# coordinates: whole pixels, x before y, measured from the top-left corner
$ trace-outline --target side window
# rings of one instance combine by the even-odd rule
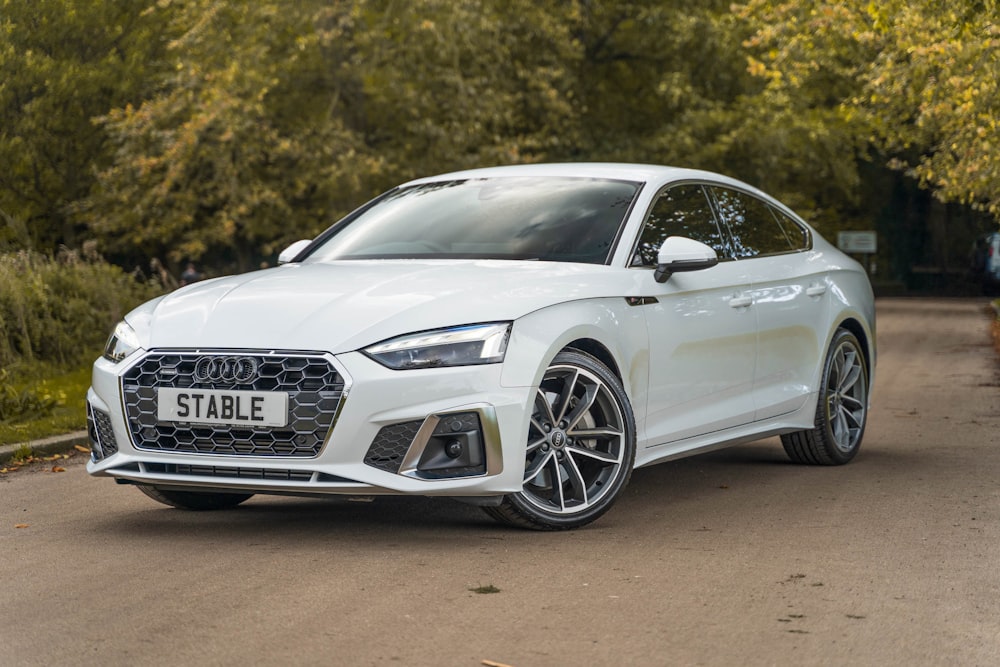
[[[699,241],[715,249],[720,259],[730,258],[732,255],[720,231],[703,187],[697,184],[678,185],[661,194],[653,205],[642,231],[631,266],[656,266],[658,250],[665,239],[671,236],[683,236]]]
[[[712,191],[716,199],[721,217],[732,234],[736,258],[744,258],[791,252],[797,249],[772,213],[770,208],[765,202],[745,193],[718,186],[712,186]]]
[[[779,222],[783,231],[789,240],[794,250],[807,250],[810,246],[810,239],[807,230],[789,216],[771,205],[771,211]]]

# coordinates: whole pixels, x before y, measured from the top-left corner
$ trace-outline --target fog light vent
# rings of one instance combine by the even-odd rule
[[[387,472],[397,473],[409,448],[422,424],[423,420],[419,420],[386,426],[381,429],[374,439],[364,459],[365,464]]]
[[[87,409],[88,434],[93,461],[99,461],[116,453],[118,449],[117,442],[111,424],[110,415],[103,411],[96,409],[88,402]]]
[[[439,421],[427,443],[416,467],[417,474],[421,477],[435,479],[481,475],[486,473],[484,439],[478,414],[473,412],[439,415]]]

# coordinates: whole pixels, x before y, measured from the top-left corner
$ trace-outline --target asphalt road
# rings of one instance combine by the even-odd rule
[[[617,507],[591,527],[569,533],[543,534],[498,528],[476,509],[447,501],[392,499],[363,502],[256,497],[234,512],[188,513],[161,507],[134,489],[87,476],[78,456],[65,463],[65,473],[39,467],[0,477],[0,665],[180,665],[184,664],[479,665],[485,660],[512,665],[1000,665],[1000,367],[991,345],[983,300],[887,300],[879,302],[879,360],[873,407],[862,452],[848,467],[818,468],[789,464],[776,439],[637,471]],[[500,590],[489,595],[470,590],[487,585]]]

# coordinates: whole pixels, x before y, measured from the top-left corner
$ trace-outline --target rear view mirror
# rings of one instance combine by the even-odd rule
[[[671,236],[666,239],[659,250],[657,260],[658,264],[654,276],[657,282],[666,282],[673,273],[703,270],[715,266],[718,262],[718,257],[714,249],[703,243],[684,237]]]
[[[311,240],[306,239],[294,242],[279,254],[278,261],[278,265],[286,264],[294,260],[296,256],[304,250],[307,246],[311,244]]]

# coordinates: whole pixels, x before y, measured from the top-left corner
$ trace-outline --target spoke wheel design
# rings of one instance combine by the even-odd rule
[[[856,455],[862,440],[867,419],[869,382],[867,368],[861,345],[855,336],[846,330],[839,330],[831,343],[824,368],[814,429],[782,436],[782,442],[789,457],[796,462],[826,465],[837,465],[847,463]]]
[[[834,443],[839,450],[846,453],[855,449],[861,437],[866,420],[867,400],[867,387],[866,376],[860,353],[851,343],[845,341],[832,353],[832,364],[827,380],[825,401],[827,422],[829,423]]]
[[[576,351],[567,351],[559,354],[546,371],[535,395],[525,451],[524,484],[521,492],[507,497],[499,508],[488,508],[491,515],[507,523],[538,529],[559,529],[576,527],[594,520],[608,509],[627,482],[634,462],[635,436],[634,420],[620,381],[597,359]]]

